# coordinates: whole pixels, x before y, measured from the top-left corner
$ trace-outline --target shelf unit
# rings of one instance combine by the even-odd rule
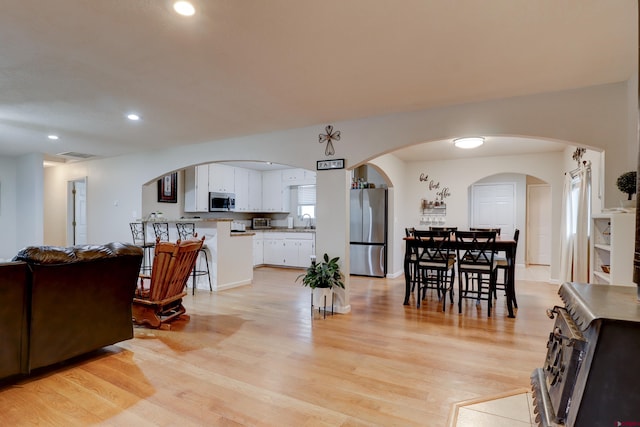
[[[592,225],[591,253],[590,266],[590,281],[595,284],[603,284],[635,286],[633,279],[633,262],[635,231],[635,213],[604,213],[592,216]],[[609,265],[609,273],[602,270],[603,265]]]

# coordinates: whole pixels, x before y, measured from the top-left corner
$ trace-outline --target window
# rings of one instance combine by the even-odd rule
[[[304,185],[302,186],[298,186],[298,216],[301,220],[303,216],[309,215],[311,219],[315,219],[316,192],[316,185]]]

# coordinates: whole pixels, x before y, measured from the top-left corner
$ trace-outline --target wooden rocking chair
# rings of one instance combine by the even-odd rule
[[[151,276],[141,274],[132,305],[133,321],[137,324],[145,324],[153,328],[171,329],[168,322],[187,312],[182,304],[182,298],[187,294],[185,290],[186,284],[195,265],[198,254],[204,243],[204,237],[200,239],[179,240],[175,243],[156,241]]]

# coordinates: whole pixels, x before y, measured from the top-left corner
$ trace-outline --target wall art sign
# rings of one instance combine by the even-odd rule
[[[345,160],[343,159],[337,159],[333,160],[318,160],[317,163],[317,170],[323,170],[340,169],[344,169],[345,165]]]
[[[177,172],[175,172],[165,176],[158,180],[158,194],[157,201],[167,203],[177,203]]]
[[[429,197],[421,199],[420,209],[423,214],[427,214],[446,215],[446,204],[445,199],[451,196],[449,187],[444,186],[438,181],[430,178],[428,174],[421,173],[419,177],[419,182],[426,184],[428,191],[432,193],[432,197],[430,199]]]

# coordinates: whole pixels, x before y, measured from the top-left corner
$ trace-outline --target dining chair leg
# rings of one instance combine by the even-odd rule
[[[462,274],[459,274],[458,279],[458,304],[459,314],[463,313],[462,312],[462,300],[463,296],[462,287]]]
[[[454,302],[454,290],[455,274],[456,276],[455,270],[453,267],[451,271],[450,286],[450,301],[452,305]]]

